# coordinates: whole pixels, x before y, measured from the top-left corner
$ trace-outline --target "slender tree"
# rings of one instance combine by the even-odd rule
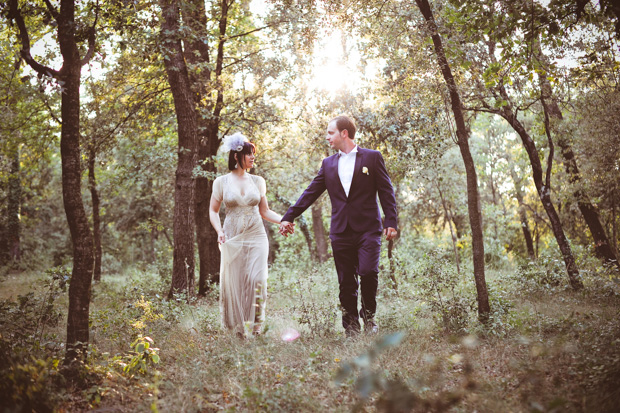
[[[490,314],[490,308],[486,284],[484,262],[484,246],[482,224],[482,218],[476,171],[469,145],[470,131],[465,121],[460,95],[453,75],[446,57],[441,38],[428,0],[416,0],[417,5],[425,20],[433,43],[439,66],[449,91],[451,106],[456,125],[457,142],[464,162],[467,180],[468,207],[470,224],[472,233],[473,255],[474,275],[477,292],[478,312],[480,321],[486,322]]]
[[[564,118],[548,77],[548,72],[543,68],[548,66],[545,57],[538,48],[538,57],[542,65],[539,75],[539,79],[541,91],[541,100],[545,121],[545,126],[549,133],[553,132],[561,154],[565,169],[569,177],[569,181],[574,187],[573,195],[580,211],[589,229],[594,242],[595,251],[596,255],[607,263],[615,266],[620,270],[620,263],[608,238],[597,208],[592,202],[582,186],[582,177],[566,130],[562,130],[562,125]]]
[[[312,218],[312,225],[316,247],[316,257],[319,262],[322,263],[326,262],[329,258],[327,240],[325,228],[323,223],[323,219],[322,208],[320,202],[316,202],[311,206]]]
[[[97,17],[97,9],[95,6],[95,17],[87,33],[88,50],[84,57],[80,57],[78,44],[83,34],[77,31],[79,25],[75,18],[76,10],[75,0],[61,0],[59,9],[55,8],[50,1],[46,1],[47,13],[57,28],[57,39],[62,57],[62,67],[58,70],[42,65],[32,57],[30,50],[30,36],[17,0],[10,0],[10,16],[18,26],[22,57],[39,75],[52,77],[62,86],[61,109],[61,150],[63,201],[73,246],[73,267],[69,293],[69,303],[65,361],[68,363],[77,358],[89,340],[89,315],[93,262],[93,241],[81,194],[80,112],[80,95],[81,69],[91,58],[94,53]]]

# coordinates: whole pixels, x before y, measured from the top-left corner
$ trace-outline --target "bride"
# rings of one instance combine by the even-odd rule
[[[229,153],[228,167],[231,172],[215,179],[210,203],[210,221],[217,234],[221,252],[220,283],[220,308],[223,326],[236,332],[238,336],[244,338],[246,323],[252,325],[253,334],[261,334],[267,294],[268,260],[268,240],[261,217],[270,222],[278,224],[283,217],[269,209],[266,197],[266,184],[262,177],[250,174],[246,171],[254,166],[256,147],[240,132],[224,138],[222,148]],[[222,228],[219,213],[222,202],[225,207],[226,216]]]

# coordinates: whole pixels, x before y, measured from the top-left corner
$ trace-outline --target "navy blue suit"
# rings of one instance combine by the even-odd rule
[[[382,225],[380,212],[377,200],[378,195],[385,217],[384,226],[397,229],[397,220],[396,203],[393,188],[380,152],[358,147],[349,195],[346,195],[338,174],[338,153],[324,159],[317,175],[298,200],[287,212],[281,220],[291,222],[308,208],[326,189],[330,197],[332,208],[330,231],[330,238],[340,285],[340,301],[343,308],[343,325],[346,330],[360,328],[357,303],[358,285],[356,274],[360,275],[362,300],[361,317],[365,320],[373,319],[376,309],[376,296]]]

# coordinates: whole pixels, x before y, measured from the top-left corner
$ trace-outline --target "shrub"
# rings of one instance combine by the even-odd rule
[[[431,252],[423,257],[416,269],[418,284],[423,291],[431,309],[439,320],[445,329],[452,332],[463,332],[467,326],[472,308],[472,300],[462,291],[457,288],[460,280],[460,277],[451,263],[445,259],[440,257],[439,253]]]

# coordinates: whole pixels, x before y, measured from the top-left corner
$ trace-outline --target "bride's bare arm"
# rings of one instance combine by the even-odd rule
[[[217,200],[212,196],[210,200],[209,215],[211,224],[216,231],[218,235],[218,243],[225,243],[225,236],[223,232],[219,215],[219,211],[221,206],[221,201]]]
[[[267,200],[265,196],[262,196],[259,205],[259,211],[262,218],[270,222],[277,224],[281,223],[282,216],[271,210],[269,208]]]

